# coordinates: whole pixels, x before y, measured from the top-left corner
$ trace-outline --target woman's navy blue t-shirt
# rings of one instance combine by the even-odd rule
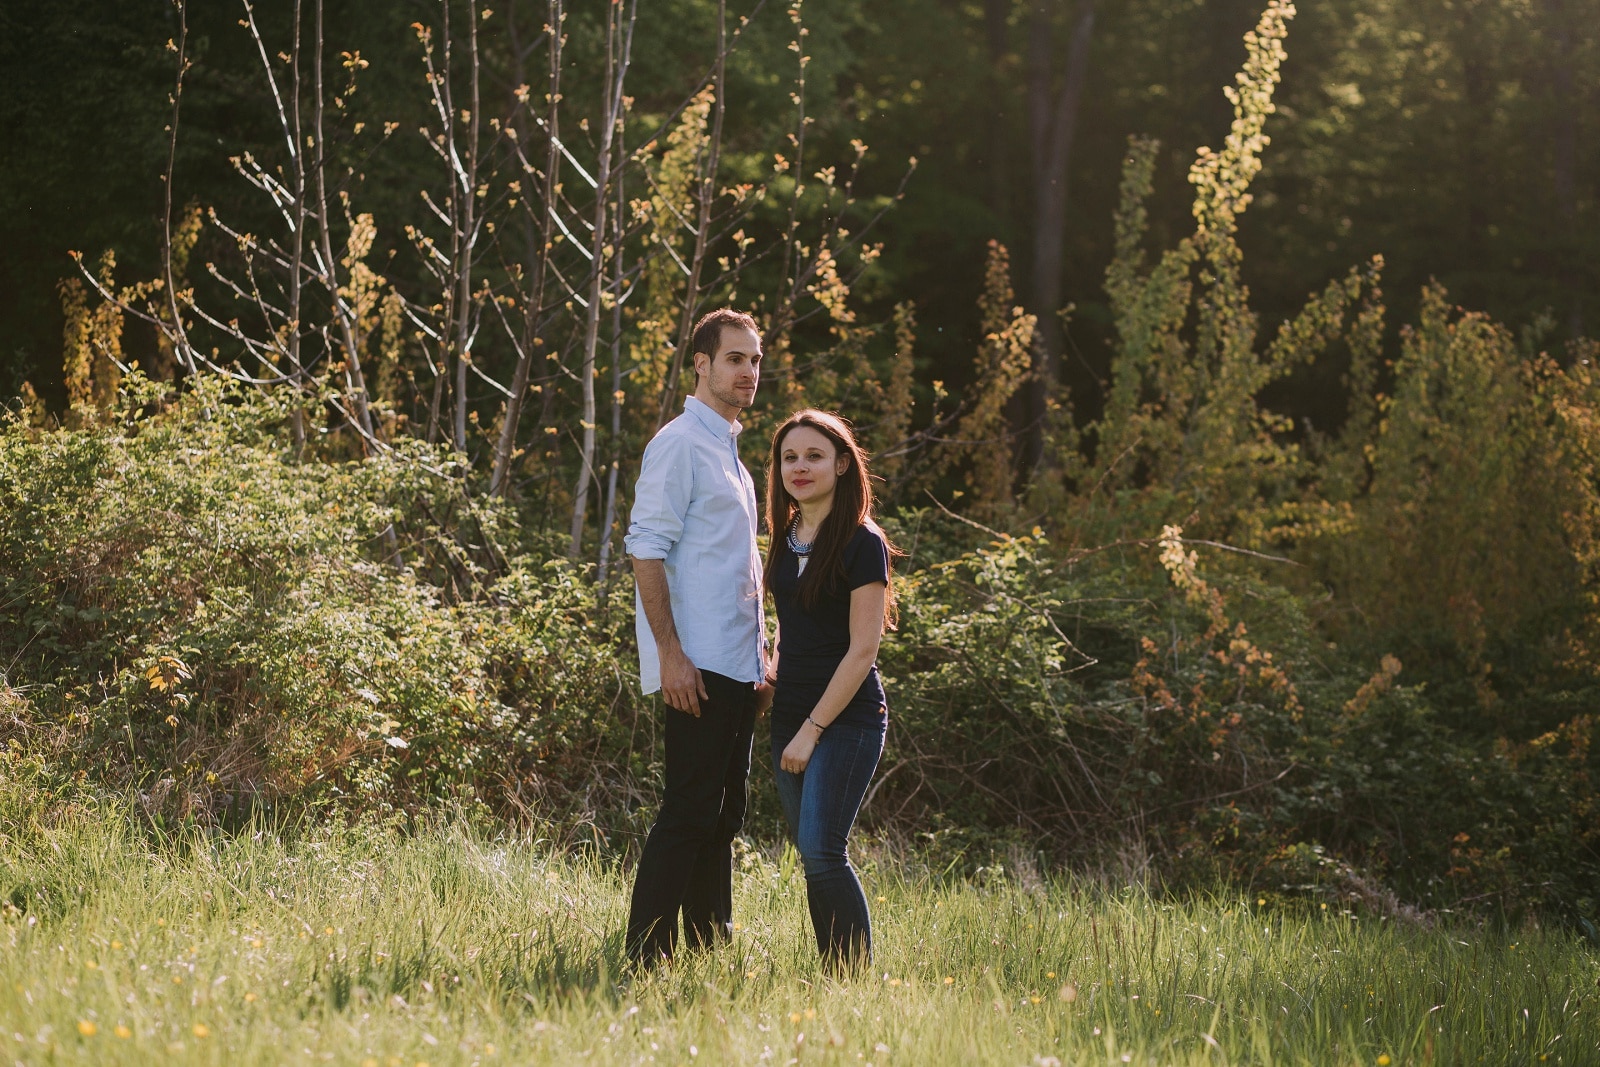
[[[889,576],[889,552],[884,538],[873,526],[859,525],[843,551],[844,581],[823,589],[814,608],[807,610],[800,601],[798,560],[779,533],[773,585],[779,625],[779,661],[773,713],[805,716],[821,698],[850,646],[850,599],[853,589],[873,583],[887,583]],[[886,712],[886,699],[876,664],[836,721],[881,722]]]

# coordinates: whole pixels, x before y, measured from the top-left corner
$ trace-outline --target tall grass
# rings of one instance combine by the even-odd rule
[[[537,839],[496,839],[450,824],[408,836],[373,826],[165,836],[140,828],[117,806],[47,812],[13,783],[0,792],[0,1061],[113,1063],[634,1063],[1309,1064],[1600,1063],[1596,955],[1561,931],[1450,925],[1429,929],[1227,893],[1176,901],[1069,881],[946,882],[881,854],[862,863],[873,906],[878,954],[870,973],[839,982],[819,974],[806,915],[803,878],[790,850],[742,850],[735,940],[721,951],[682,957],[668,970],[632,979],[617,974],[629,878],[611,858],[560,853]]]

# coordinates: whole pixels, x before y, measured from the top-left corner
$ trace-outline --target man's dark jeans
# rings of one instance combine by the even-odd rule
[[[673,956],[681,907],[688,944],[700,948],[731,936],[732,841],[741,829],[747,808],[747,787],[756,714],[756,694],[753,684],[702,670],[707,697],[701,699],[699,717],[665,706],[665,788],[662,807],[647,838],[636,874],[626,938],[626,954],[636,962],[652,962]]]
[[[837,720],[822,733],[804,773],[794,774],[781,770],[781,754],[805,720],[803,716],[779,712],[772,717],[772,756],[778,793],[789,829],[804,864],[808,904],[819,952],[828,964],[863,964],[871,962],[871,924],[867,900],[848,856],[847,840],[883,751],[886,732],[886,718],[871,724]]]

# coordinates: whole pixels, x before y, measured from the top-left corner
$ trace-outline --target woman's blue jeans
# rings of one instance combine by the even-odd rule
[[[778,793],[790,833],[803,860],[809,909],[820,954],[830,963],[869,964],[871,957],[871,923],[867,901],[848,854],[848,838],[884,748],[886,716],[873,725],[837,720],[823,732],[804,773],[794,774],[781,770],[781,754],[804,721],[804,716],[775,711],[772,720],[772,755]]]

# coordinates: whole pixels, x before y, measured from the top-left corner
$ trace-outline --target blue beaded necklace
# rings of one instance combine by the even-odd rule
[[[799,524],[798,514],[792,521],[787,531],[786,538],[788,548],[797,558],[797,573],[803,573],[815,545],[815,540],[808,542],[800,542],[797,537],[797,532]]]

